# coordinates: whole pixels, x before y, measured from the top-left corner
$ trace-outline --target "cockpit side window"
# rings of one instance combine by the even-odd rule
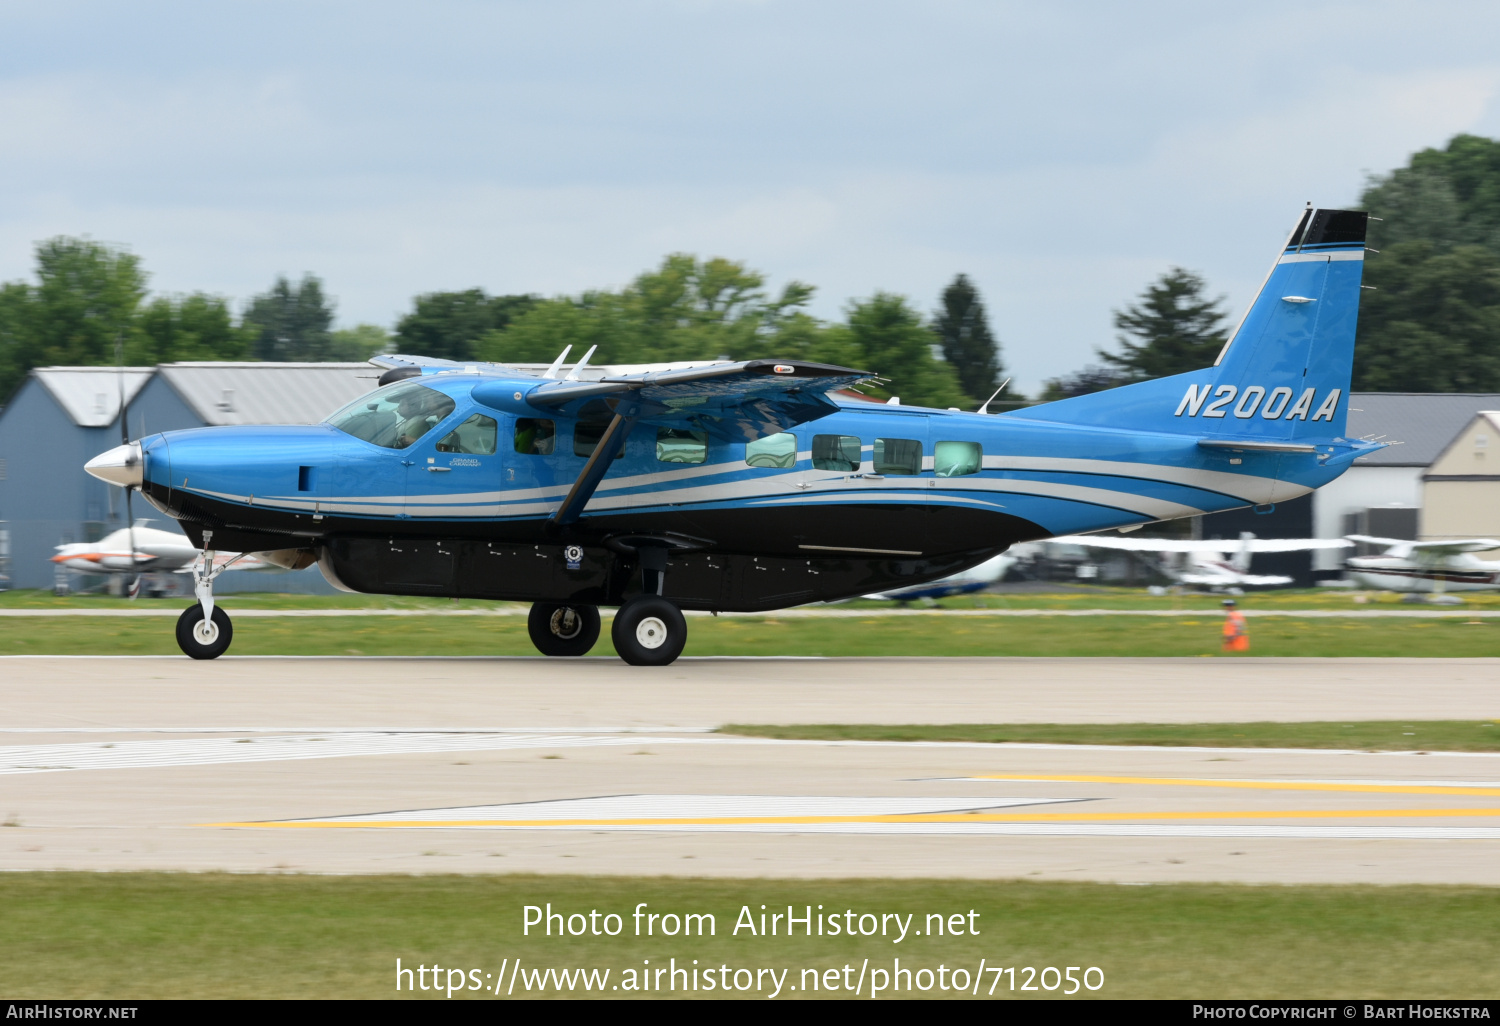
[[[475,413],[435,445],[436,451],[441,452],[475,455],[494,455],[497,447],[497,423],[493,418]]]
[[[385,387],[359,399],[333,414],[325,422],[338,429],[376,445],[393,449],[406,449],[454,411],[456,404],[452,398],[434,389],[409,381],[402,381]]]

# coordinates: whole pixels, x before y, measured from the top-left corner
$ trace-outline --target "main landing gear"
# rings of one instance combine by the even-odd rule
[[[595,644],[599,636],[601,621],[597,607],[590,605],[574,605],[538,602],[533,604],[528,619],[528,632],[535,647],[546,656],[575,657],[585,655]]]
[[[670,599],[647,594],[628,601],[616,613],[611,630],[613,644],[620,657],[632,665],[653,666],[669,665],[682,653],[686,639],[686,621],[681,611]],[[575,657],[586,655],[597,642],[601,628],[601,619],[597,606],[538,602],[533,604],[528,619],[528,633],[537,650],[546,656]],[[184,614],[179,626],[179,643],[192,655],[183,639],[183,626],[190,616],[198,616],[198,606]],[[215,610],[215,620],[224,615],[222,610]],[[227,630],[228,618],[224,617],[224,625]]]
[[[687,632],[685,617],[676,604],[661,596],[647,595],[632,599],[618,610],[612,624],[612,640],[617,652],[629,664],[643,666],[663,666],[672,663],[681,653],[685,644]]]
[[[198,600],[196,604],[183,612],[176,625],[176,640],[184,653],[194,659],[213,659],[223,654],[231,644],[233,632],[231,620],[225,611],[215,605],[212,583],[216,577],[241,557],[237,556],[215,567],[215,552],[207,546],[211,543],[212,531],[204,531],[204,557],[193,569],[195,594]]]
[[[615,614],[610,634],[616,651],[628,664],[644,666],[665,666],[676,660],[684,649],[687,633],[685,617],[676,604],[663,596],[668,554],[673,547],[684,547],[679,541],[642,537],[612,540],[611,547],[636,558],[640,564],[643,593],[625,602]],[[600,631],[600,617],[596,606],[537,602],[532,607],[528,620],[528,633],[538,650],[549,656],[583,656],[594,646]]]

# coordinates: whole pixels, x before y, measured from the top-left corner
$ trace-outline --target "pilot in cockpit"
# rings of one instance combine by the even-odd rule
[[[414,393],[402,397],[397,407],[399,425],[394,445],[395,448],[407,448],[431,429],[441,418],[439,411],[432,408],[433,405],[423,393]],[[430,393],[436,397],[441,394]]]

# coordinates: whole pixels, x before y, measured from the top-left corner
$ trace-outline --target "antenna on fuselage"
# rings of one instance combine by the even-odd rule
[[[591,347],[579,362],[565,375],[564,380],[575,381],[579,379],[579,374],[587,365],[590,359],[597,349],[597,345]]]
[[[570,343],[562,351],[548,369],[541,376],[546,379],[551,379],[555,378],[558,371],[567,357],[572,347]]]
[[[1011,378],[1007,378],[985,402],[981,406],[977,412],[982,415],[987,414],[987,410],[990,403],[1003,392],[1010,382]]]

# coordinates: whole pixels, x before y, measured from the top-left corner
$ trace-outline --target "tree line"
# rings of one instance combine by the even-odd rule
[[[924,315],[908,297],[882,291],[847,304],[841,320],[823,321],[807,313],[814,287],[794,280],[773,295],[762,275],[733,260],[675,253],[619,290],[593,290],[574,296],[492,295],[480,288],[421,294],[391,332],[370,324],[334,331],[334,306],[316,275],[278,279],[234,316],[227,298],[211,294],[151,295],[138,256],[87,238],[57,237],[36,246],[35,282],[0,283],[0,398],[9,396],[34,366],[141,364],[192,360],[361,361],[386,350],[465,361],[548,363],[568,344],[576,357],[596,345],[595,364],[712,359],[795,358],[869,369],[884,376],[863,389],[870,397],[938,407],[975,408],[1005,383],[1001,351],[975,283],[961,273],[942,291],[932,315]],[[1365,280],[1352,386],[1361,391],[1500,391],[1500,141],[1459,134],[1443,148],[1417,152],[1405,167],[1368,179],[1359,202],[1372,216]],[[1228,312],[1198,273],[1172,266],[1113,316],[1116,348],[1096,350],[1096,363],[1045,383],[1041,400],[1058,399],[1210,366],[1227,337]],[[1027,399],[1006,386],[997,407]]]
[[[761,275],[734,261],[675,253],[619,291],[594,290],[575,297],[493,296],[479,288],[419,295],[391,333],[373,324],[333,331],[334,307],[315,274],[294,283],[281,276],[235,318],[225,297],[201,293],[150,297],[139,258],[124,249],[84,238],[57,237],[36,246],[36,281],[0,284],[0,396],[9,396],[33,367],[48,365],[140,365],[193,360],[358,361],[388,351],[466,361],[549,363],[569,344],[576,359],[595,345],[594,364],[713,359],[796,358],[880,371],[886,377],[862,389],[874,399],[896,396],[911,404],[971,409],[1001,387],[1001,354],[976,287],[962,274],[942,292],[937,313],[927,319],[904,297],[884,292],[848,304],[843,321],[825,322],[806,312],[814,288],[794,281],[772,296]]]
[[[1371,214],[1364,282],[1357,331],[1352,386],[1358,392],[1500,392],[1500,141],[1461,133],[1441,149],[1430,148],[1413,155],[1407,166],[1368,179],[1357,206]],[[1222,298],[1208,299],[1206,283],[1197,275],[1175,266],[1148,287],[1136,303],[1114,314],[1119,352],[1097,351],[1100,363],[1047,383],[1044,398],[1063,398],[1135,381],[1194,370],[1210,365],[1225,341],[1228,324]]]

